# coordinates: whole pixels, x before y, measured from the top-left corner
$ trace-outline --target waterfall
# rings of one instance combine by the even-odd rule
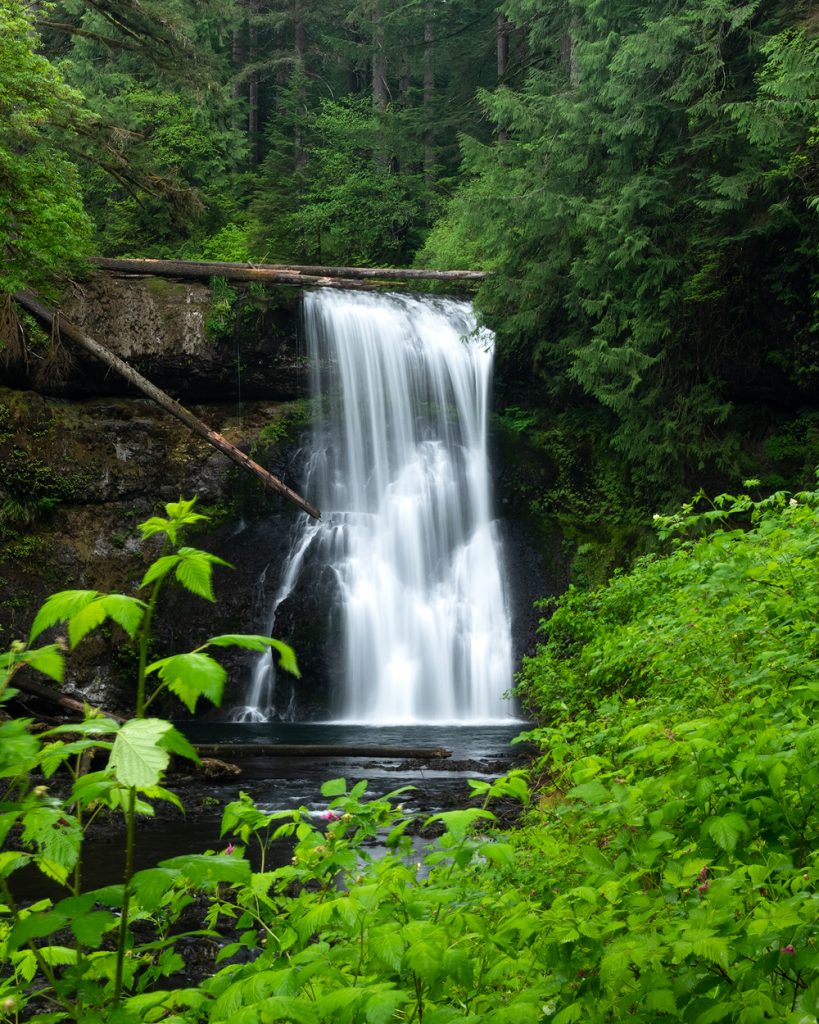
[[[512,704],[502,696],[512,681],[510,627],[501,574],[499,541],[491,513],[487,444],[488,399],[494,340],[490,331],[477,329],[470,303],[447,299],[323,290],[305,294],[305,322],[317,405],[308,470],[303,489],[323,510],[319,523],[302,518],[269,618],[274,632],[276,608],[292,590],[307,559],[317,558],[333,568],[338,583],[343,681],[334,712],[342,720],[372,724],[497,722],[512,717]],[[272,715],[272,661],[260,658],[244,719],[261,720]]]

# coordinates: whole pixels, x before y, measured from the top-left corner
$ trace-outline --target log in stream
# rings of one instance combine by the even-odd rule
[[[123,360],[97,341],[63,318],[56,312],[43,305],[31,292],[19,292],[14,297],[16,302],[35,316],[38,320],[66,337],[108,365],[151,399],[243,469],[258,478],[266,487],[279,493],[315,519],[320,519],[320,511],[277,477],[269,472],[211,428],[187,409],[149,381]]]
[[[452,751],[442,748],[409,748],[371,745],[367,746],[349,745],[266,743],[246,744],[194,744],[198,753],[203,756],[227,759],[238,757],[242,758],[258,756],[272,757],[337,757],[398,758],[426,760],[451,757]]]

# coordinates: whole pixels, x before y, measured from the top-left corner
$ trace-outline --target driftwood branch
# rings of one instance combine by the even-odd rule
[[[452,751],[441,748],[412,748],[385,746],[366,746],[344,745],[254,743],[246,744],[222,743],[224,744],[194,744],[198,753],[202,756],[224,758],[242,758],[258,756],[291,757],[357,757],[419,759],[426,760],[451,757]]]
[[[95,258],[91,262],[101,269],[118,272],[198,279],[205,279],[216,276],[232,280],[260,281],[301,287],[320,286],[361,289],[375,286],[375,282],[432,280],[437,281],[480,281],[488,276],[486,272],[470,270],[437,270],[394,268],[364,268],[266,264],[248,264],[213,261],[190,261],[180,260]]]
[[[33,680],[21,676],[21,673],[16,673],[12,684],[13,688],[19,691],[36,697],[57,705],[67,711],[84,716],[86,705],[81,701],[67,696]],[[123,722],[127,720],[118,714],[96,708],[99,713],[118,722]]]
[[[15,295],[15,301],[42,322],[50,327],[56,326],[62,334],[108,365],[151,399],[243,469],[255,476],[268,488],[282,495],[315,519],[321,518],[319,510],[308,502],[274,475],[255,462],[188,410],[145,378],[126,362],[58,314],[44,306],[30,292],[22,292]]]

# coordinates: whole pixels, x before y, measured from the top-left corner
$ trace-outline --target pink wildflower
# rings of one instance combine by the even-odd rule
[[[319,818],[326,821],[335,821],[341,819],[341,814],[331,809],[327,809],[319,814]]]
[[[780,953],[788,955],[795,955],[795,948],[791,943],[781,948]]]
[[[235,850],[235,845],[230,841],[224,851],[225,855],[232,855]]]
[[[698,892],[701,894],[705,893],[710,887],[710,882],[706,881],[698,887]]]
[[[699,879],[701,883],[707,882],[708,868],[706,864],[700,870],[699,875]]]

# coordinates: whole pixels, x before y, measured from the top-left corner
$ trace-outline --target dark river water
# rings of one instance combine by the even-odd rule
[[[518,721],[497,725],[421,725],[375,726],[345,723],[241,723],[177,721],[176,725],[193,743],[267,743],[344,745],[365,747],[378,746],[445,748],[452,751],[452,760],[494,758],[511,754],[510,741],[526,727],[526,723]]]
[[[351,786],[362,778],[368,781],[368,796],[380,797],[408,784],[415,788],[399,798],[405,810],[425,817],[440,810],[467,805],[469,797],[468,778],[489,779],[508,769],[525,752],[521,745],[511,745],[511,740],[527,727],[523,722],[497,726],[428,726],[372,727],[344,724],[249,724],[176,722],[193,743],[269,743],[442,748],[452,751],[451,757],[429,765],[401,758],[337,757],[245,757],[238,759],[241,775],[209,781],[185,774],[170,777],[166,785],[181,796],[186,814],[166,804],[155,817],[139,818],[135,870],[155,866],[159,861],[176,855],[224,849],[229,837],[219,837],[223,806],[244,791],[265,811],[303,807],[319,822],[329,800],[320,794],[323,781],[344,776]],[[93,888],[121,881],[124,839],[118,821],[94,827],[83,848],[84,888]],[[15,888],[22,899],[34,899],[59,892],[37,873],[25,871],[15,875]],[[290,856],[290,845],[283,841],[268,860],[268,866],[286,863]],[[220,754],[221,760],[232,760],[227,752]]]

